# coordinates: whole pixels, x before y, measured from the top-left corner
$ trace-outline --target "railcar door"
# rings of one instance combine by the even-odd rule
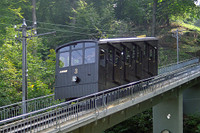
[[[136,46],[136,75],[137,79],[142,79],[143,77],[143,73],[142,70],[143,72],[142,63],[142,52],[140,47],[138,46]]]
[[[120,77],[124,76],[121,74],[123,73],[122,58],[121,51],[117,49],[115,49],[115,53],[114,58],[115,56],[114,61],[114,73],[113,77],[115,82],[119,84],[121,83],[121,79],[123,79]]]

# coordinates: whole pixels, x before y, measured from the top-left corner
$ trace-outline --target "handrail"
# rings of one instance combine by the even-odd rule
[[[56,104],[57,103],[61,103],[64,101],[55,101],[54,96],[54,94],[52,94],[50,95],[44,96],[32,99],[26,100],[28,108],[27,109],[27,113],[31,113],[32,111],[32,114],[42,112],[43,110],[40,111],[40,109],[44,109],[51,106]],[[7,106],[0,107],[0,123],[4,123],[3,122],[2,120],[9,119],[13,117],[20,116],[22,116],[22,102],[18,102],[10,105],[5,105]],[[165,67],[161,67],[159,70],[159,72],[163,72],[162,74],[169,72],[173,70],[177,70],[177,68],[182,68],[188,65],[190,65],[199,62],[199,59],[197,58],[191,58],[193,59],[183,61],[178,64],[171,64],[164,68]],[[151,77],[151,78],[138,81],[123,85],[116,87],[103,91],[102,92],[105,93],[110,92],[116,89],[117,88],[130,86],[134,84],[139,84],[140,82],[144,82],[153,78],[155,77]],[[87,98],[93,96],[92,94],[81,98]],[[99,93],[94,93],[97,95],[101,94],[101,92],[98,92]],[[50,103],[44,103],[48,101]],[[73,102],[72,100],[71,102]]]
[[[180,68],[186,67],[186,66],[194,64],[199,62],[199,58],[196,57],[196,58],[189,59],[182,61],[177,64],[178,63],[175,63],[165,66],[160,67],[158,71],[158,74],[162,74],[167,72],[176,70]]]
[[[171,66],[176,65],[181,63],[190,61],[196,59],[200,59],[197,57],[191,57],[193,58],[183,60],[178,62],[179,63],[175,62],[170,64],[164,65],[159,67],[159,69],[165,68]]]
[[[52,96],[54,96],[54,94],[50,94],[50,95],[43,96],[31,99],[26,100],[23,102],[27,102],[40,99]],[[8,104],[10,105],[1,106],[0,109],[5,108],[11,106],[17,105],[18,104],[22,104],[22,102],[16,102],[18,103]]]
[[[190,68],[191,70],[186,71],[180,71],[179,73],[175,73],[171,72],[169,74],[161,75],[156,76],[148,79],[146,79],[139,81],[134,82],[124,85],[113,88],[100,92],[86,96],[82,97],[72,100],[55,105],[45,108],[35,111],[25,114],[21,115],[8,119],[1,121],[0,120],[0,124],[6,123],[20,119],[26,118],[26,117],[35,115],[39,113],[45,112],[47,112],[43,114],[47,114],[50,112],[47,110],[53,111],[55,109],[59,109],[59,108],[72,106],[77,107],[80,105],[82,105],[82,103],[88,100],[94,102],[96,107],[96,98],[102,97],[106,95],[112,95],[112,93],[119,93],[119,91],[123,91],[123,89],[131,89],[135,88],[134,93],[136,93],[144,90],[143,86],[146,85],[152,86],[154,87],[153,90],[156,89],[158,83],[159,86],[164,81],[167,79],[169,79],[180,76],[182,74],[189,72],[191,72],[192,69],[193,68]],[[200,69],[198,66],[198,70]],[[120,97],[116,98],[119,99]],[[73,112],[76,113],[78,112]]]
[[[58,103],[63,102],[61,101],[55,100],[54,98],[54,94],[50,94],[52,95],[48,95],[44,96],[31,99],[25,101],[27,106],[27,113],[32,112],[36,110],[37,110],[51,106]],[[0,121],[14,117],[15,117],[22,114],[23,113],[22,106],[23,103],[21,102],[17,102],[19,103],[16,103],[0,107]]]

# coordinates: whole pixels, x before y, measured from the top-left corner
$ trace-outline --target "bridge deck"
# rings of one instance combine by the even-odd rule
[[[100,119],[105,118],[111,115],[124,110],[133,106],[136,106],[146,101],[151,100],[155,97],[159,95],[163,94],[179,86],[189,82],[196,78],[200,77],[200,65],[196,65],[185,68],[179,69],[174,72],[172,72],[157,76],[150,79],[145,80],[132,83],[101,92],[77,99],[70,101],[62,103],[29,113],[1,121],[3,123],[13,121],[15,121],[8,124],[4,124],[4,125],[0,127],[0,131],[3,132],[46,132],[67,131],[71,131],[75,129],[88,124],[96,121]]]

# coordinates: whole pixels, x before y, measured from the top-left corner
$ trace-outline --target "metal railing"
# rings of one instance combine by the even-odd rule
[[[170,65],[160,67],[158,71],[158,74],[163,74],[164,73],[173,71],[187,66],[190,65],[194,64],[199,62],[199,58],[192,58],[194,59],[190,59],[182,61],[177,64],[178,63],[168,64]]]
[[[65,101],[59,101],[54,99],[54,94],[46,96],[45,96],[32,99],[28,100],[26,100],[27,109],[27,113],[33,112],[41,109],[49,107],[56,104],[64,102]],[[18,102],[18,103],[13,104],[1,107],[0,108],[0,123],[3,120],[18,116],[22,115],[22,102]],[[177,70],[184,67],[200,62],[198,58],[194,58],[192,59],[183,61],[178,64],[174,63],[167,66],[162,67],[159,69],[159,73],[162,74],[175,70]]]
[[[21,115],[16,117],[1,121],[0,124],[18,120],[18,121],[0,127],[0,132],[36,132],[41,131],[48,128],[55,127],[59,130],[62,123],[66,123],[75,122],[79,121],[82,117],[90,115],[91,116],[98,116],[99,112],[107,109],[109,105],[113,105],[113,103],[120,103],[120,99],[129,98],[132,100],[143,94],[143,95],[152,92],[154,92],[164,86],[174,84],[191,77],[200,76],[200,66],[192,66],[192,67],[185,69],[180,70],[179,72],[173,73],[172,72],[157,76],[147,79],[131,83],[114,88],[108,90],[93,94],[83,97],[69,101],[65,102],[49,107],[29,113]]]
[[[27,106],[27,113],[42,109],[43,108],[44,108],[60,103],[60,101],[54,99],[54,94],[52,94],[50,95],[44,96],[28,100],[25,101]],[[22,102],[18,102],[13,104],[0,107],[0,121],[10,118],[15,117],[19,115],[22,115]]]

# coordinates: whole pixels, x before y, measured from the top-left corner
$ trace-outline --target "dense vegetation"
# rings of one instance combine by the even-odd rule
[[[51,35],[27,38],[27,44],[28,50],[27,54],[28,70],[28,99],[53,93],[54,85],[55,53],[54,49],[58,46],[64,43],[75,40],[84,39],[106,38],[119,37],[129,37],[141,35],[154,36],[160,37],[159,50],[159,65],[165,65],[176,61],[176,39],[172,37],[173,31],[177,29],[182,30],[182,37],[180,41],[180,58],[183,60],[195,56],[200,55],[200,28],[196,27],[200,25],[199,17],[200,11],[199,7],[194,4],[194,0],[95,0],[37,0],[36,3],[37,29],[38,34],[49,32],[56,31],[56,35]],[[22,96],[22,60],[21,62],[22,54],[21,32],[14,29],[15,23],[19,29],[22,24],[22,18],[26,19],[27,25],[32,25],[32,0],[1,0],[0,3],[0,106],[9,104],[20,101]],[[27,32],[29,36],[33,34],[31,30]],[[131,121],[137,121],[137,117],[136,120]]]

